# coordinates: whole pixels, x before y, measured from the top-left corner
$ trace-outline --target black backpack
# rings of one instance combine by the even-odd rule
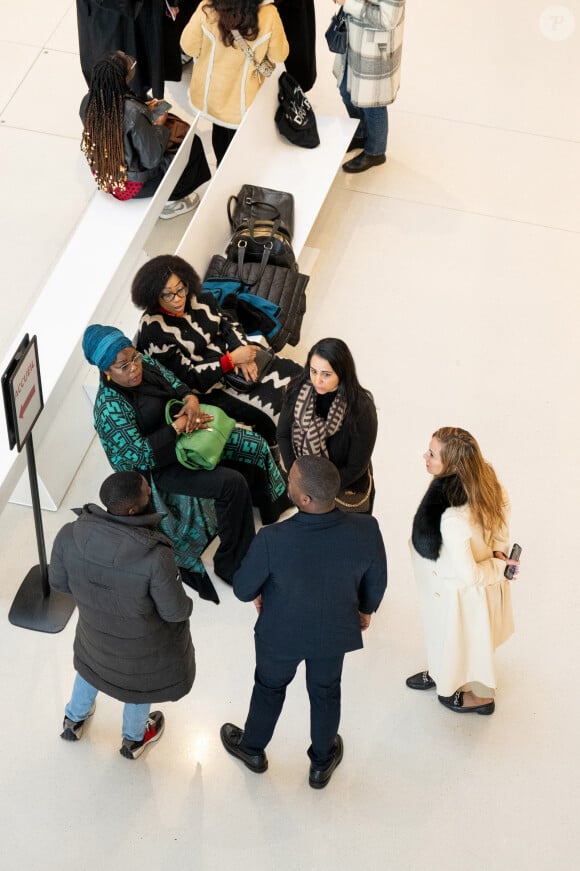
[[[320,142],[315,116],[309,101],[297,81],[288,72],[283,72],[280,76],[278,86],[278,94],[279,106],[275,115],[275,121],[279,132],[293,144],[306,148],[316,148]]]

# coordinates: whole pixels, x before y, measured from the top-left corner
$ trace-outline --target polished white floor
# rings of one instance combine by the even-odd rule
[[[455,0],[409,3],[401,93],[392,111],[388,163],[361,176],[338,175],[308,244],[320,252],[311,280],[301,344],[290,352],[301,361],[312,342],[325,334],[345,337],[380,410],[380,434],[375,456],[378,516],[390,556],[390,590],[365,639],[366,649],[346,658],[343,699],[344,761],[326,790],[316,793],[307,786],[308,705],[301,674],[292,686],[269,753],[269,773],[256,777],[224,753],[218,729],[225,720],[243,723],[252,681],[252,611],[222,586],[220,608],[196,600],[192,620],[199,675],[189,697],[166,707],[167,731],[159,745],[133,764],[118,756],[121,705],[103,696],[81,743],[71,746],[58,739],[62,710],[71,688],[74,621],[58,636],[33,633],[9,626],[7,615],[14,593],[36,558],[31,510],[10,504],[0,516],[0,676],[3,698],[0,750],[0,865],[7,871],[168,868],[202,871],[326,871],[332,869],[555,871],[577,867],[580,705],[576,691],[580,589],[574,555],[580,521],[578,444],[580,173],[580,0],[489,0],[484,5]],[[407,691],[403,678],[423,666],[421,630],[407,547],[412,515],[428,481],[420,458],[433,429],[445,424],[463,425],[475,434],[513,497],[513,537],[524,545],[522,574],[514,589],[517,634],[498,652],[500,683],[494,717],[460,717],[439,706],[435,695]],[[77,57],[74,6],[69,0],[20,4],[0,0],[0,74],[1,328],[9,339],[18,331],[21,310],[35,297],[93,190],[79,151],[77,105],[84,88]],[[99,445],[93,445],[59,512],[44,514],[48,547],[75,505],[95,499],[108,468]],[[319,112],[341,111],[322,40],[319,79],[311,97]],[[183,218],[159,228],[149,249],[170,250]],[[319,28],[322,32],[334,7],[317,0]],[[183,103],[184,88],[169,88],[175,104]]]

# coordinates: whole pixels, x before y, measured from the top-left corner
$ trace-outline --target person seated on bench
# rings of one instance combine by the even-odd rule
[[[200,411],[198,401],[189,388],[157,362],[137,351],[128,337],[114,327],[95,324],[88,327],[83,335],[83,351],[88,362],[100,368],[101,376],[94,407],[94,425],[110,463],[115,471],[142,471],[161,492],[215,500],[219,546],[214,558],[214,567],[218,576],[230,583],[255,534],[252,511],[252,503],[247,476],[264,523],[274,522],[289,505],[285,483],[263,439],[255,433],[235,428],[225,447],[220,464],[214,470],[189,470],[177,461],[175,450],[176,439],[183,432],[205,428],[212,418]],[[165,405],[174,397],[184,402],[181,412],[169,425],[165,419]]]
[[[341,491],[337,500],[340,508],[350,504],[347,510],[371,514],[375,495],[371,464],[371,457],[377,437],[377,414],[372,394],[360,385],[352,355],[345,342],[337,338],[325,338],[317,342],[310,350],[302,374],[289,385],[278,425],[278,438],[284,464],[288,473],[297,456],[320,455],[328,457],[338,469],[341,481]]]
[[[303,370],[294,360],[274,356],[268,372],[248,393],[240,393],[223,380],[228,372],[239,369],[250,383],[256,378],[256,346],[251,344],[242,326],[223,312],[212,294],[203,293],[200,278],[193,268],[181,257],[161,254],[144,264],[135,275],[131,290],[132,300],[136,307],[144,311],[140,321],[137,342],[138,349],[163,364],[194,392],[200,401],[217,405],[236,420],[253,427],[268,443],[273,453],[276,445],[276,428],[286,385]]]
[[[194,109],[213,122],[212,143],[218,167],[245,113],[254,100],[265,77],[270,75],[275,64],[283,62],[288,57],[289,47],[280,17],[273,3],[264,3],[260,0],[209,0],[199,5],[182,34],[181,49],[194,59],[190,88],[190,100]]]
[[[84,126],[81,147],[99,188],[120,200],[153,196],[176,154],[177,146],[170,143],[170,128],[166,125],[167,111],[156,116],[157,99],[144,103],[130,90],[130,83],[134,75],[136,61],[122,51],[116,51],[104,56],[93,68],[90,89],[81,102],[80,116]],[[191,148],[189,159],[161,214],[161,218],[170,218],[194,210],[199,203],[199,196],[192,192],[211,177],[201,140],[195,135]]]

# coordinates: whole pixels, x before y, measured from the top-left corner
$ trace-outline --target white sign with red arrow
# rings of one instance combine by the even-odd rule
[[[15,413],[15,420],[17,440],[19,448],[22,446],[42,409],[42,395],[38,363],[36,342],[32,341],[25,352],[14,373],[11,380]]]

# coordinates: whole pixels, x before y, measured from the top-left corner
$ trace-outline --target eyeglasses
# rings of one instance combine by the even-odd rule
[[[118,371],[122,372],[126,372],[134,366],[137,366],[141,362],[143,355],[137,351],[134,356],[129,360],[121,364],[114,365],[111,367]]]
[[[128,68],[128,72],[130,72],[135,68],[137,64],[137,60],[133,58],[129,55],[127,55],[128,60],[132,62]]]
[[[172,301],[176,298],[182,298],[186,296],[188,289],[187,284],[182,284],[174,291],[164,291],[160,293],[160,299],[167,302]]]

